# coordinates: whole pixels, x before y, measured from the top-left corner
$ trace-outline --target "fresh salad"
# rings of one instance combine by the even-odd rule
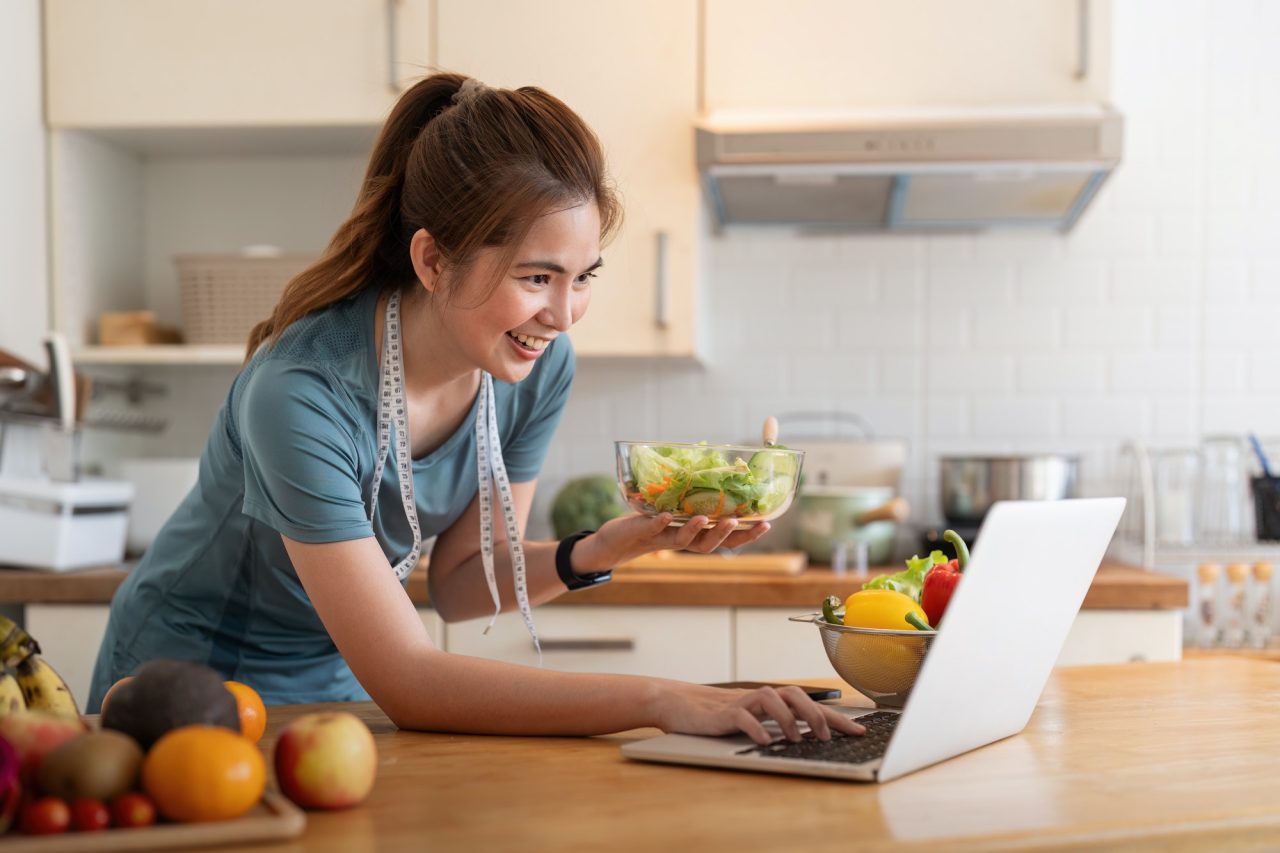
[[[710,518],[766,516],[783,507],[793,493],[798,472],[794,454],[783,449],[767,448],[754,452],[748,461],[736,455],[731,461],[726,454],[703,444],[679,447],[672,446],[634,445],[629,450],[630,478],[624,484],[629,503],[642,512],[671,512],[682,516],[705,515]]]

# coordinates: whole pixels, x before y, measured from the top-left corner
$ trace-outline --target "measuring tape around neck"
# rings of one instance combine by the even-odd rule
[[[497,585],[494,561],[492,491],[496,488],[503,515],[518,607],[535,646],[541,666],[542,655],[528,597],[526,565],[510,482],[502,455],[496,415],[496,402],[492,378],[487,372],[482,372],[476,422],[477,464],[482,564],[495,611],[484,631],[488,633],[501,610],[501,600]],[[393,291],[386,306],[382,352],[381,383],[377,426],[379,450],[372,486],[370,520],[374,520],[382,475],[393,443],[402,504],[415,540],[410,553],[393,568],[402,582],[416,565],[421,553],[422,537],[417,515],[407,423],[407,409],[403,370],[403,345],[399,318],[400,292]]]
[[[486,371],[482,376],[476,428],[481,544],[481,552],[487,583],[496,609],[485,630],[487,634],[502,609],[494,570],[492,490],[496,488],[504,519],[518,608],[533,641],[540,665],[542,658],[540,643],[533,620],[528,596],[525,558],[515,514],[513,493],[502,455],[496,416],[496,402],[492,378]]]

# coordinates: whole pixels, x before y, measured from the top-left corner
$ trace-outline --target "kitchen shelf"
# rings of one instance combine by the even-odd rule
[[[76,363],[94,365],[220,365],[239,366],[243,361],[245,349],[244,345],[192,345],[170,344],[164,345],[130,346],[86,346],[73,351],[73,359]]]
[[[1172,564],[1191,565],[1206,562],[1219,563],[1269,561],[1280,563],[1280,542],[1263,542],[1249,541],[1231,544],[1154,545],[1154,565],[1144,565],[1144,546],[1142,542],[1118,537],[1112,543],[1110,555],[1118,560],[1147,568],[1161,567]]]

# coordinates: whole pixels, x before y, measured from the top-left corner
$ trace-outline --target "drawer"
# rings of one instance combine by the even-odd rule
[[[542,645],[545,668],[563,671],[613,673],[663,677],[698,682],[727,681],[732,674],[731,609],[711,607],[550,606],[534,609],[535,625]],[[501,615],[487,636],[483,632],[488,618],[445,625],[445,647],[450,652],[536,666],[538,662],[531,638],[518,612]]]

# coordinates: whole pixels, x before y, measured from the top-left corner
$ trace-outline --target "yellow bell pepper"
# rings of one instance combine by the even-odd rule
[[[924,611],[916,601],[906,594],[888,589],[864,589],[850,595],[845,601],[844,624],[851,627],[898,630],[919,629],[928,629],[928,622]]]

